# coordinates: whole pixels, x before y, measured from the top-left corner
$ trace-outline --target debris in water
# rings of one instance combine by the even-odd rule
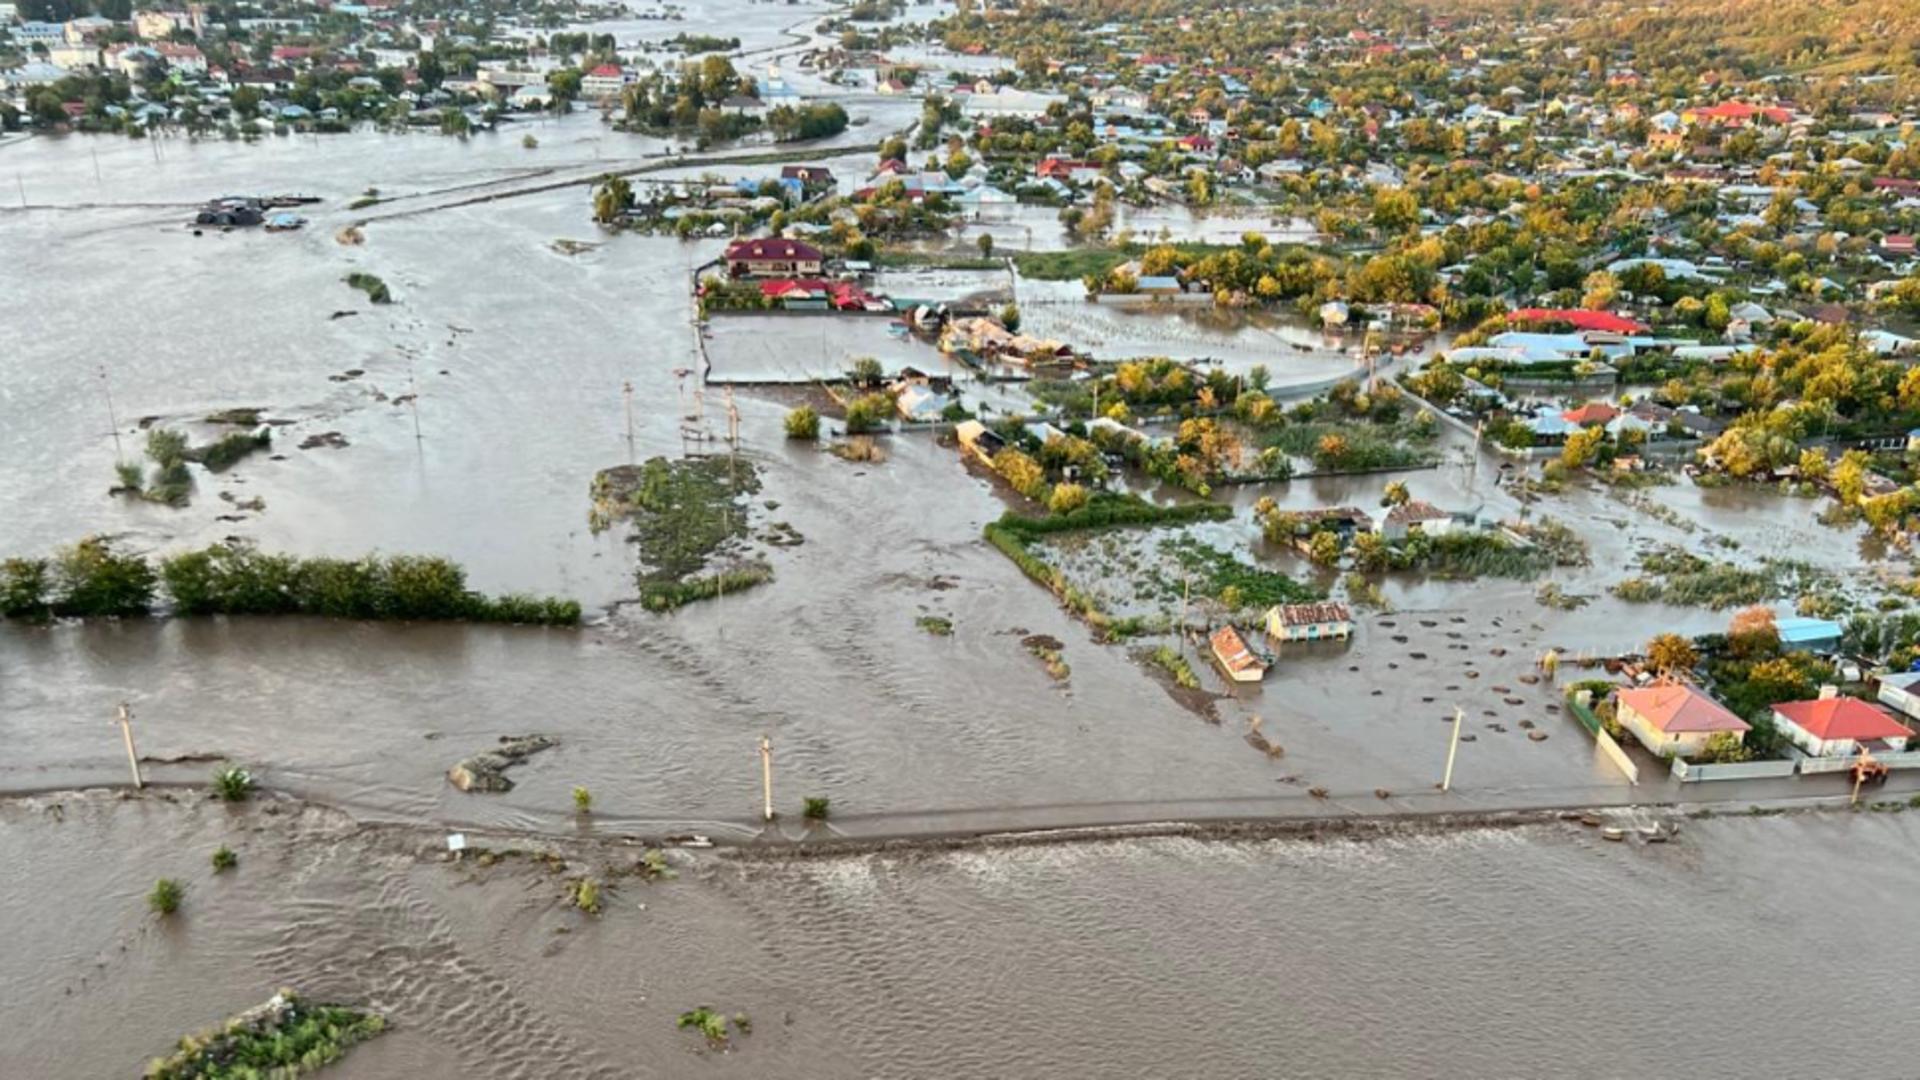
[[[338,431],[329,431],[309,436],[298,445],[298,449],[305,450],[320,448],[344,448],[350,445],[347,439]]]
[[[533,754],[557,745],[557,739],[540,735],[502,736],[498,748],[475,755],[459,762],[448,771],[448,780],[461,791],[497,793],[510,791],[514,783],[504,775],[504,770],[523,761]]]

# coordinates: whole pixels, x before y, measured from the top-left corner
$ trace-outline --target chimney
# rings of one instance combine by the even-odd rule
[[[1823,684],[1819,689],[1818,696],[1819,700],[1830,700],[1838,697],[1838,687],[1832,684]]]

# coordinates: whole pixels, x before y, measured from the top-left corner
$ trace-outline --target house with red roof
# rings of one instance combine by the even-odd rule
[[[804,242],[777,237],[736,240],[729,245],[724,256],[730,277],[789,277],[815,275],[822,273],[824,257],[818,249]]]
[[[620,66],[609,63],[596,66],[581,78],[581,95],[589,101],[605,101],[618,97],[623,91],[629,80],[627,73]]]
[[[1618,721],[1650,751],[1661,756],[1691,757],[1703,751],[1710,740],[1719,735],[1733,735],[1736,742],[1742,741],[1750,726],[1719,703],[1691,685],[1675,682],[1663,682],[1644,687],[1622,689],[1617,693],[1616,714]]]
[[[1776,106],[1758,106],[1736,101],[1729,101],[1712,106],[1687,109],[1681,113],[1681,120],[1689,125],[1702,124],[1713,127],[1741,128],[1760,121],[1778,125],[1785,125],[1792,122],[1794,115],[1792,110]]]
[[[1883,709],[1857,698],[1841,696],[1829,686],[1814,700],[1778,703],[1772,709],[1775,727],[1805,752],[1816,757],[1852,757],[1864,746],[1870,751],[1899,752],[1906,749],[1912,731]]]
[[[1597,426],[1605,426],[1621,415],[1622,410],[1607,402],[1586,402],[1577,408],[1562,411],[1562,418],[1568,422],[1580,427]]]
[[[1645,334],[1649,328],[1643,323],[1607,312],[1582,309],[1561,309],[1521,308],[1509,314],[1509,322],[1565,323],[1580,331],[1593,331],[1624,334]]]
[[[1899,234],[1890,234],[1883,237],[1879,245],[1882,252],[1889,255],[1900,256],[1913,256],[1916,251],[1916,239],[1913,235]]]

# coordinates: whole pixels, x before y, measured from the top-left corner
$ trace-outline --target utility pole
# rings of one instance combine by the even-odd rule
[[[104,364],[99,366],[98,371],[102,384],[111,426],[112,436],[116,444],[116,460],[125,460],[113,402],[111,395],[109,378]]]
[[[1183,578],[1183,588],[1179,622],[1177,629],[1179,649],[1184,655],[1187,633],[1187,615],[1190,596],[1191,572],[1187,572]]]
[[[769,737],[763,735],[760,745],[763,779],[763,819],[767,822],[772,822],[775,816],[773,805],[772,772],[772,745]]]
[[[417,444],[423,442],[418,409],[418,399],[417,382],[413,371],[410,365],[409,376],[409,403]]]
[[[1463,718],[1463,712],[1460,707],[1455,706],[1454,715],[1445,769],[1440,788],[1441,792],[1448,792],[1450,789]]]
[[[622,390],[624,407],[626,438],[629,449],[629,459],[631,464],[634,454],[633,392],[633,386],[630,380],[623,382]]]
[[[143,783],[131,728],[132,712],[129,703],[123,702],[118,706],[117,721],[121,727],[126,750],[135,788],[139,790],[143,789]]]

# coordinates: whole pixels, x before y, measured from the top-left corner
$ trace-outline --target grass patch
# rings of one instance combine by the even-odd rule
[[[751,1033],[751,1021],[745,1013],[736,1014],[731,1018],[706,1005],[702,1005],[680,1015],[677,1024],[679,1028],[696,1030],[704,1037],[709,1045],[715,1048],[725,1048],[730,1042],[729,1023],[737,1034],[745,1035]]]
[[[1013,257],[1021,276],[1034,280],[1077,281],[1091,275],[1103,276],[1132,257],[1127,251],[1119,249],[1080,248],[1060,251],[1015,253]]]
[[[237,855],[229,847],[222,845],[211,854],[211,863],[213,870],[217,873],[234,868],[237,864]]]
[[[1167,673],[1178,686],[1185,689],[1199,689],[1200,683],[1187,659],[1174,646],[1160,645],[1146,654],[1147,662]]]
[[[1229,553],[1204,544],[1190,536],[1183,535],[1162,542],[1158,547],[1191,574],[1193,587],[1197,594],[1220,602],[1233,611],[1249,608],[1267,608],[1275,605],[1312,602],[1324,599],[1325,595],[1321,590],[1298,582],[1287,575],[1243,563]],[[1162,586],[1178,593],[1179,583],[1162,580]]]
[[[150,1063],[145,1074],[148,1080],[220,1080],[258,1077],[293,1080],[339,1060],[351,1046],[381,1034],[385,1025],[380,1016],[341,1006],[308,1003],[290,991],[283,991],[265,1005],[232,1019],[222,1029],[182,1038],[174,1054]]]
[[[921,616],[916,621],[916,626],[934,636],[950,636],[953,632],[953,624],[951,620],[943,617],[935,616]]]
[[[803,802],[803,816],[809,820],[822,821],[827,820],[830,814],[830,799],[826,797],[804,797]]]
[[[1432,464],[1439,459],[1435,452],[1405,444],[1415,437],[1410,423],[1381,424],[1364,422],[1293,421],[1262,431],[1259,436],[1262,447],[1276,449],[1289,456],[1310,458],[1318,471],[1327,472],[1413,468]]]
[[[643,566],[635,573],[643,606],[652,611],[671,610],[688,603],[761,584],[772,579],[771,568],[756,562],[710,571],[712,563],[735,551],[749,534],[750,506],[745,500],[761,488],[756,466],[722,457],[672,460],[657,456],[638,466],[620,466],[597,473],[592,486],[592,523],[597,531],[620,519],[627,518]]]
[[[1023,639],[1022,643],[1032,655],[1041,661],[1049,676],[1057,681],[1063,681],[1071,676],[1071,668],[1062,656],[1063,644],[1059,640],[1045,634],[1033,634]]]

